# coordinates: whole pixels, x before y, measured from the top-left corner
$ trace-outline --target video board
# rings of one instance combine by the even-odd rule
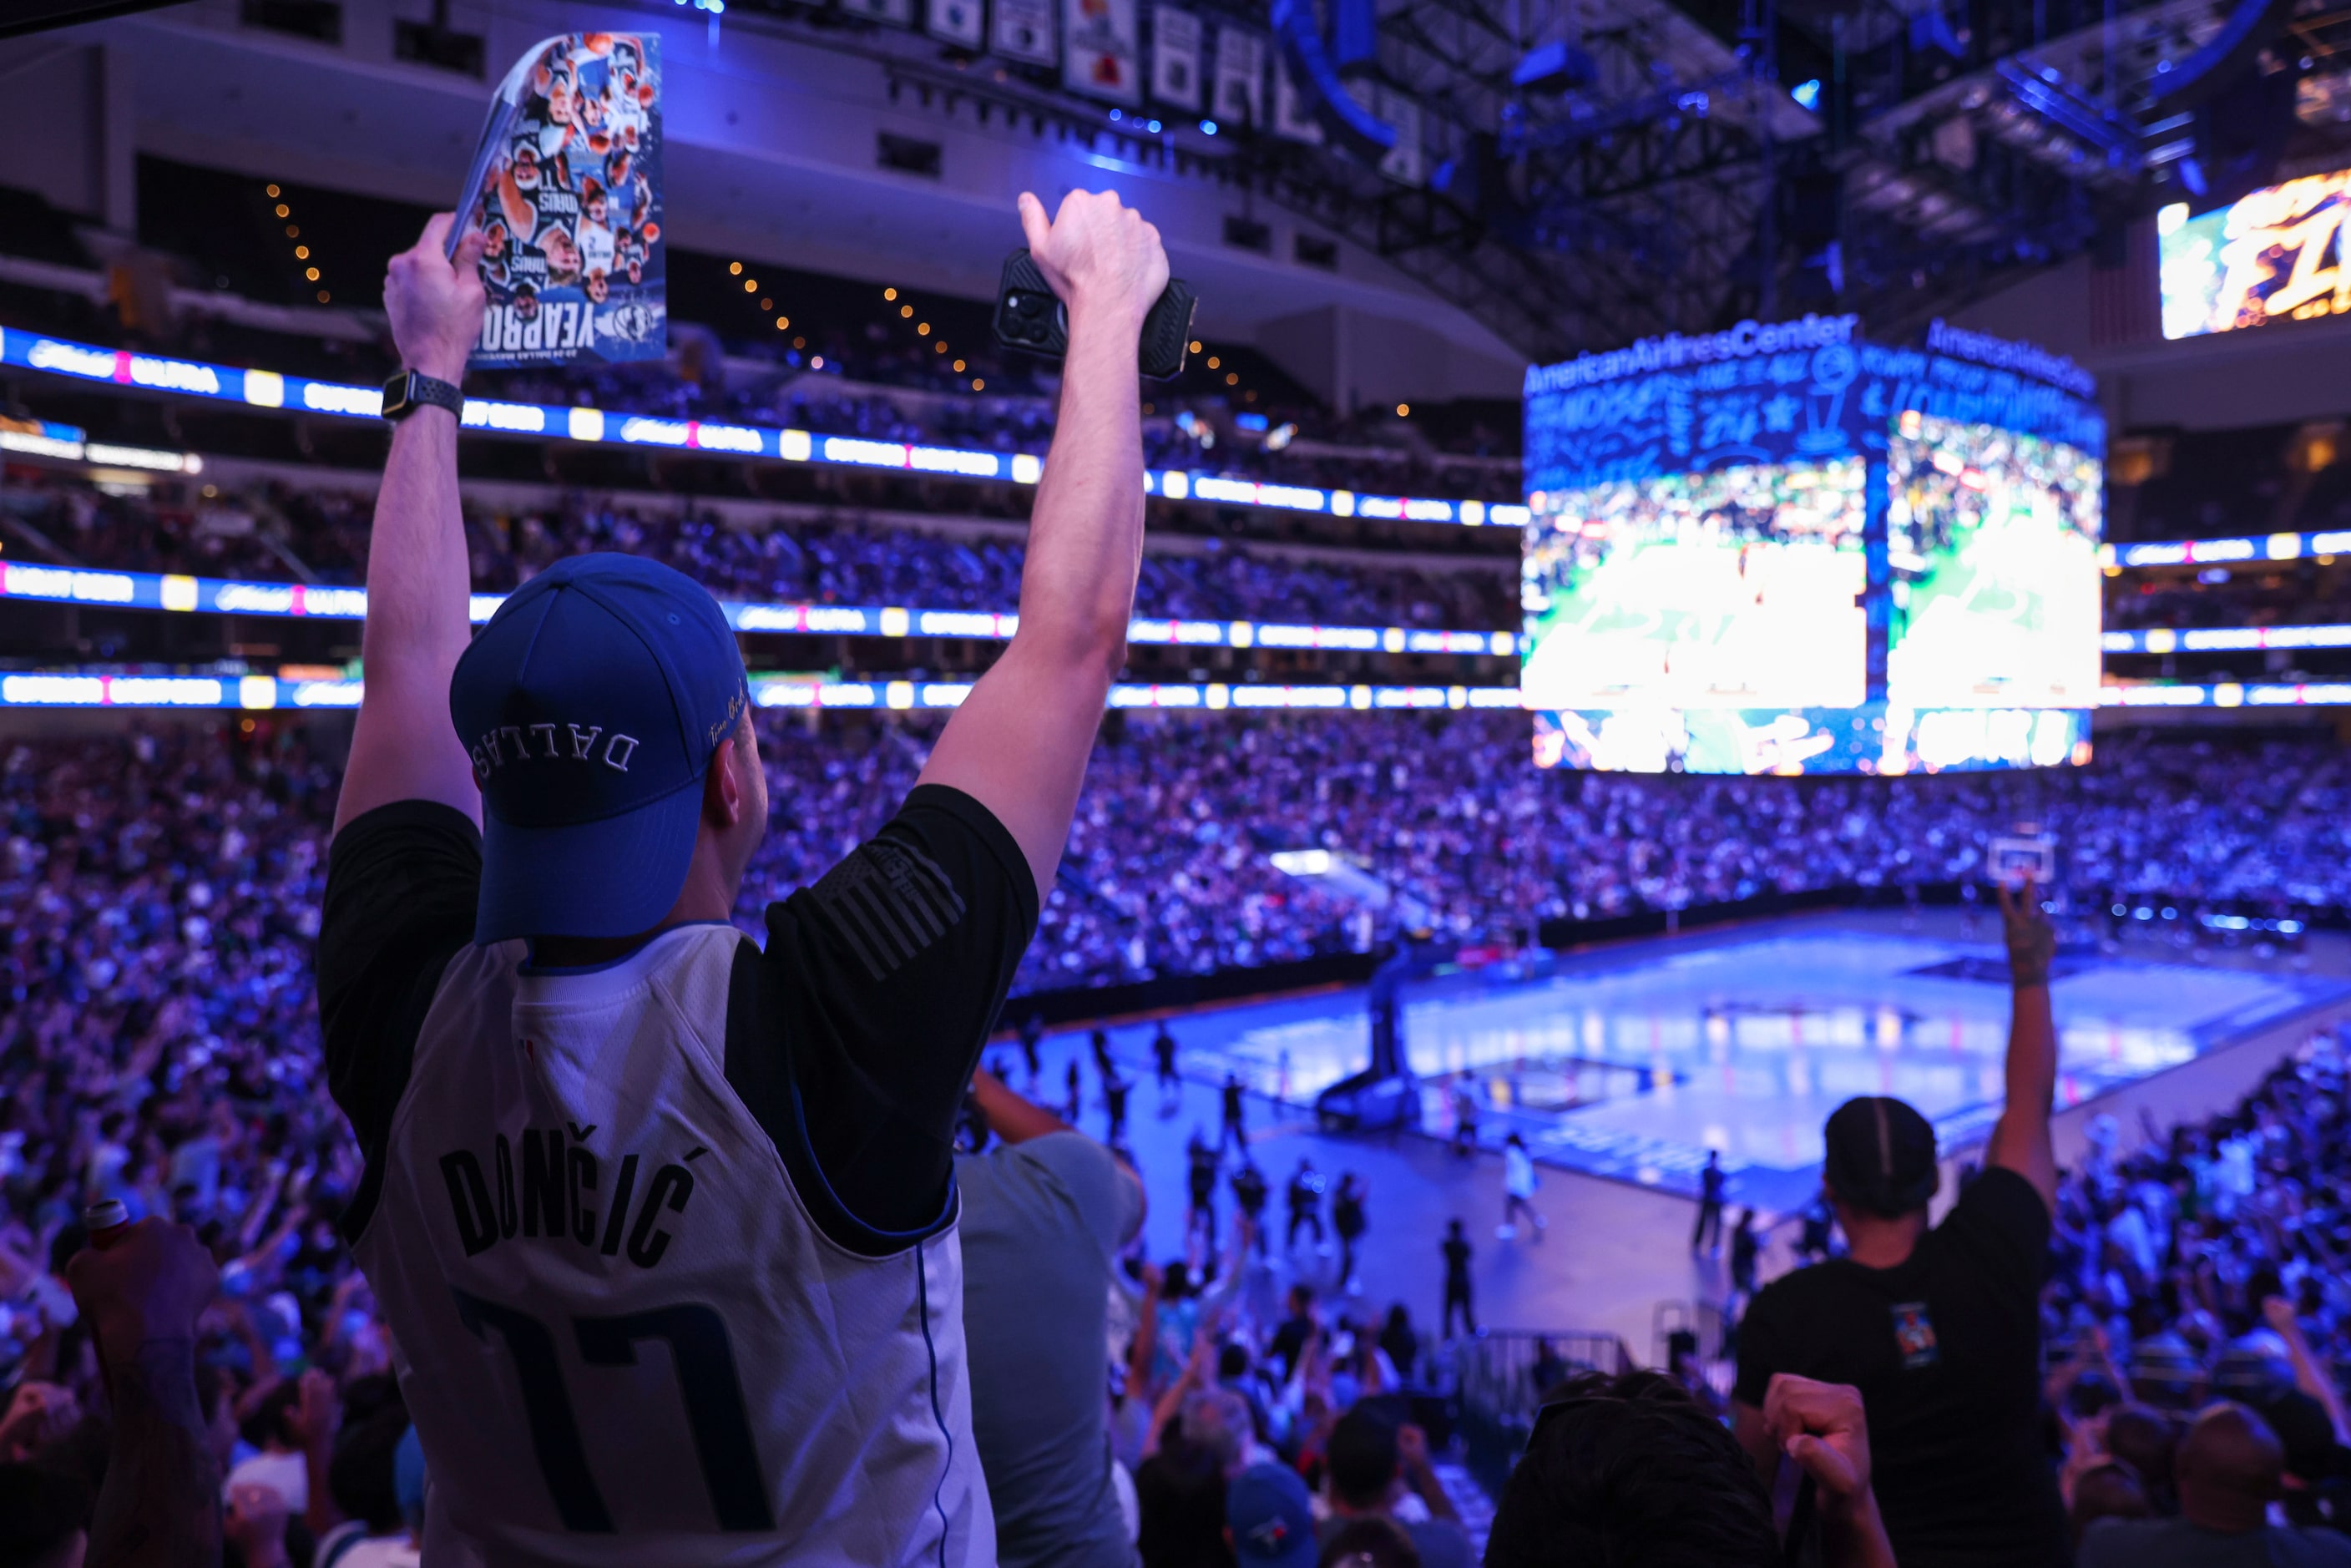
[[[1701,338],[1670,337],[1529,371],[1526,395],[1528,515],[1522,566],[1522,687],[1539,765],[1644,771],[1878,773],[2054,765],[2088,759],[2089,712],[2100,698],[2100,537],[2105,426],[2086,372],[2044,350],[1934,322],[1921,349],[1869,344],[1851,316],[1740,327]]]
[[[2351,308],[2351,268],[2345,264],[2343,221],[2346,201],[2351,201],[2351,169],[2300,178],[2252,192],[2234,203],[2192,217],[2186,204],[2164,207],[2158,214],[2159,287],[2163,335],[2172,340],[2343,314]]]
[[[1824,464],[1756,465],[1607,485],[1550,499],[1522,563],[1526,637],[1521,686],[1531,706],[1545,708],[1613,707],[1630,701],[1678,707],[1845,706],[1862,701],[1865,679],[1864,463],[1850,459]]]
[[[1890,581],[1886,695],[1898,706],[2085,707],[2095,705],[2100,682],[2102,464],[2076,448],[1981,423],[1928,417],[1905,410],[1888,446],[1887,561]]]

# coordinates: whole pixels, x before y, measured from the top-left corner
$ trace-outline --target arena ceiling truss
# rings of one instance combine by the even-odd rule
[[[928,105],[981,133],[1066,136],[1134,165],[1215,181],[1311,220],[1381,257],[1539,362],[1664,331],[1708,331],[1747,316],[1857,309],[1876,331],[1896,331],[2099,243],[2159,202],[2182,199],[2187,163],[2220,170],[2211,127],[2292,78],[2341,73],[2342,125],[2351,125],[2351,77],[2337,63],[2351,21],[2312,0],[1381,0],[1374,77],[1420,108],[1426,177],[1405,185],[1333,150],[1259,135],[1147,137],[1106,125],[1104,108],[1063,91],[1057,79],[797,0],[733,0],[728,19],[881,59],[899,101]],[[1241,0],[1192,0],[1192,10],[1262,30],[1264,9]],[[2168,90],[2189,67],[2201,73],[2193,95]],[[2307,153],[2312,116],[2294,129]]]

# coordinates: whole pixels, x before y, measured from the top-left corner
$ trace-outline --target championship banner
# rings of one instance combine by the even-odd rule
[[[1265,41],[1259,36],[1227,25],[1218,28],[1215,64],[1214,118],[1231,128],[1257,128],[1264,125],[1263,84],[1265,74]]]
[[[1162,5],[1154,8],[1151,92],[1154,99],[1196,113],[1201,102],[1201,21],[1195,14]]]
[[[1064,0],[1063,82],[1070,90],[1128,106],[1141,102],[1139,34],[1134,0]]]
[[[1272,129],[1275,134],[1283,138],[1311,144],[1322,144],[1325,134],[1302,92],[1296,86],[1284,61],[1277,55],[1274,71],[1274,116]]]
[[[1050,66],[1057,60],[1053,16],[1053,0],[995,0],[992,41],[993,52],[1007,58]]]
[[[985,46],[985,21],[981,0],[927,0],[925,30],[934,37],[976,50]]]
[[[666,354],[665,257],[661,228],[661,120],[659,38],[651,35],[592,33],[549,37],[526,53],[498,87],[468,173],[449,241],[453,255],[463,232],[477,229],[487,237],[479,269],[489,298],[482,335],[467,362],[474,368],[549,367],[660,359]]]

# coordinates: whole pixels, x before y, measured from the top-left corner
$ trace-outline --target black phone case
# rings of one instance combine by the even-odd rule
[[[1067,309],[1052,291],[1026,247],[1009,253],[1003,267],[994,321],[995,335],[1001,346],[1056,359],[1067,352]],[[1138,349],[1141,374],[1155,380],[1173,380],[1184,368],[1196,298],[1186,283],[1172,277],[1144,322]]]

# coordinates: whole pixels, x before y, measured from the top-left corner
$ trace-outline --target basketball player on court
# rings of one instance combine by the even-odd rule
[[[329,1079],[367,1158],[344,1228],[401,1347],[402,1386],[430,1469],[426,1561],[539,1564],[992,1564],[993,1522],[972,1436],[951,1157],[957,1106],[1053,877],[1130,615],[1144,522],[1136,342],[1169,271],[1156,232],[1112,195],[1074,193],[1051,222],[1032,196],[1019,204],[1029,248],[1068,308],[1070,343],[1057,439],[1034,501],[1019,634],[951,719],[897,816],[817,883],[765,910],[764,945],[728,924],[769,805],[739,653],[716,601],[685,577],[639,558],[590,554],[534,577],[470,640],[454,392],[484,316],[472,239],[444,260],[445,215],[390,267],[385,308],[404,365],[368,569],[367,683],[336,818],[317,969]]]

